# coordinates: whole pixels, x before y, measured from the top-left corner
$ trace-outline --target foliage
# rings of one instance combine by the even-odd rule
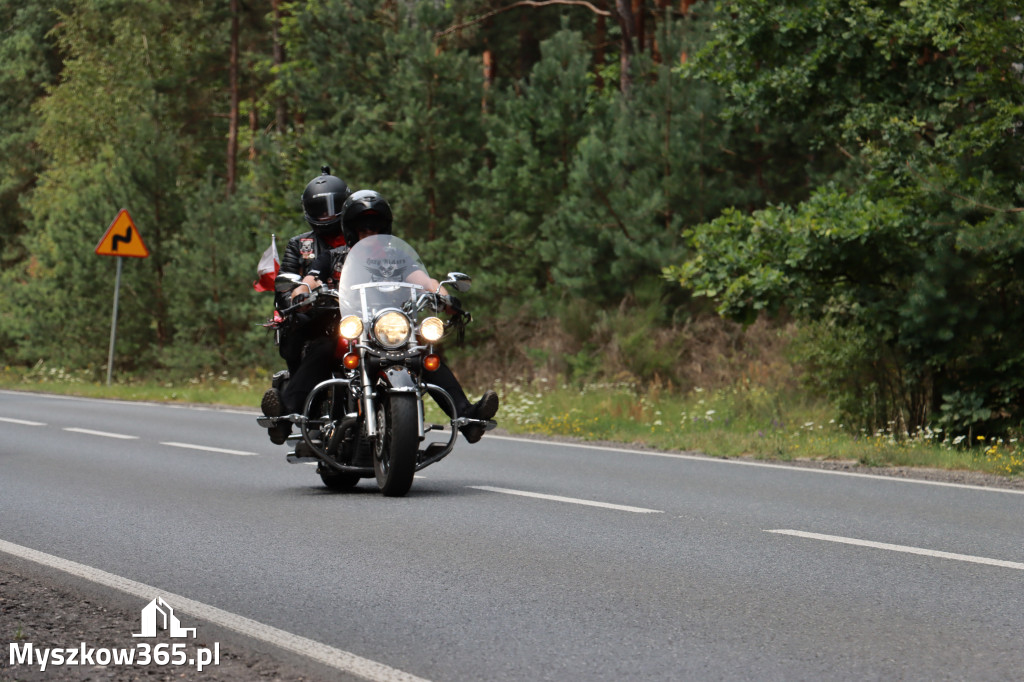
[[[722,2],[727,16],[693,65],[690,76],[712,78],[730,92],[729,114],[754,120],[785,115],[803,121],[809,152],[839,148],[851,161],[836,183],[820,185],[804,203],[774,205],[749,214],[735,209],[686,232],[694,255],[668,273],[703,295],[715,298],[721,314],[748,320],[760,311],[788,310],[807,320],[822,320],[836,338],[856,345],[830,356],[848,361],[832,369],[861,390],[860,418],[869,423],[880,399],[887,421],[898,421],[912,432],[941,414],[942,396],[960,393],[983,399],[971,425],[960,419],[957,426],[997,432],[1024,419],[1022,310],[1024,297],[1018,270],[1024,256],[1024,232],[1021,221],[1024,187],[1018,181],[1024,142],[1016,123],[1024,117],[1024,89],[1016,46],[1024,44],[1024,27],[1013,2],[970,3],[880,2],[840,3]]]
[[[514,304],[519,296],[529,301],[545,288],[550,278],[550,256],[541,252],[541,246],[549,240],[545,230],[556,210],[563,190],[567,183],[574,152],[587,131],[587,109],[605,105],[589,87],[590,79],[582,38],[578,33],[565,29],[541,44],[541,57],[534,67],[528,82],[510,87],[502,97],[495,96],[495,114],[486,117],[486,156],[476,174],[473,193],[465,199],[464,214],[455,215],[452,234],[468,262],[476,263],[482,286]]]
[[[36,176],[44,167],[35,145],[35,138],[39,130],[39,122],[32,112],[32,105],[56,79],[60,69],[60,61],[50,31],[57,20],[56,11],[64,9],[67,3],[55,3],[53,7],[25,0],[11,0],[0,6],[0,25],[6,27],[0,37],[0,62],[5,66],[0,73],[0,268],[4,269],[26,256],[18,240],[24,231],[27,217],[21,202],[23,195],[33,186]]]
[[[111,300],[114,262],[91,254],[97,238],[119,208],[129,208],[152,256],[124,263],[116,358],[121,368],[179,371],[275,362],[262,322],[269,313],[269,299],[251,292],[252,270],[271,233],[283,240],[303,229],[297,196],[325,163],[355,187],[376,187],[392,200],[400,233],[417,243],[432,268],[469,270],[478,280],[468,302],[479,318],[551,312],[571,296],[593,300],[593,321],[620,303],[640,306],[621,338],[634,352],[648,341],[635,325],[672,323],[683,295],[668,296],[654,280],[659,267],[681,255],[680,227],[729,203],[744,173],[714,178],[725,130],[716,126],[714,88],[678,88],[670,67],[704,38],[696,18],[652,14],[630,93],[615,89],[619,27],[578,5],[514,9],[481,22],[489,3],[377,3],[364,0],[334,0],[231,6],[158,1],[68,0],[45,7],[16,2],[3,10],[12,27],[0,47],[15,68],[0,83],[12,114],[2,136],[13,197],[23,206],[4,226],[4,281],[12,295],[0,303],[0,334],[7,363],[56,358],[97,373],[105,361],[108,318],[80,302]],[[61,292],[27,314],[18,305],[41,289]],[[669,360],[653,358],[635,368],[643,376],[668,372]],[[595,345],[577,349],[579,371],[599,364]],[[224,149],[236,149],[241,170],[236,178]],[[481,67],[485,56],[496,67],[485,76]],[[34,164],[21,161],[35,149]],[[480,344],[499,337],[483,333]]]
[[[79,0],[62,19],[56,34],[65,60],[62,80],[38,106],[41,127],[38,141],[48,163],[29,202],[32,229],[24,239],[30,258],[20,263],[14,301],[43,300],[32,310],[23,335],[17,339],[16,357],[32,362],[40,358],[59,356],[73,365],[98,368],[105,360],[105,344],[96,342],[110,334],[108,317],[83,313],[82,301],[112,300],[114,260],[93,256],[92,248],[119,208],[128,206],[151,255],[148,259],[126,263],[123,274],[118,327],[119,346],[130,351],[118,355],[127,367],[155,366],[178,335],[176,327],[205,306],[195,299],[208,296],[201,284],[212,269],[217,287],[224,287],[215,274],[220,243],[255,250],[247,230],[237,239],[237,223],[224,223],[225,236],[205,245],[203,266],[190,268],[183,277],[172,276],[208,223],[188,229],[190,217],[216,219],[224,216],[196,214],[192,206],[201,201],[207,209],[226,199],[209,194],[202,170],[212,152],[207,131],[193,127],[216,97],[216,85],[203,78],[213,63],[211,35],[220,27],[198,9],[154,3],[95,3]],[[198,359],[221,363],[232,354],[230,347],[223,347],[216,358]],[[45,281],[54,284],[50,296],[40,296]],[[231,251],[221,252],[222,263],[231,259]]]
[[[990,438],[1024,419],[1024,347],[1020,160],[1023,156],[1020,10],[1006,0],[971,3],[880,0],[797,2],[637,3],[647,29],[621,61],[626,46],[613,2],[594,4],[606,17],[581,4],[503,7],[479,0],[383,3],[361,0],[189,4],[178,0],[57,0],[44,4],[12,0],[0,8],[0,115],[0,286],[0,346],[5,364],[55,363],[97,377],[105,364],[115,263],[92,249],[118,209],[128,207],[152,255],[123,263],[117,360],[119,370],[190,375],[279,362],[263,323],[271,299],[250,289],[258,257],[274,233],[280,243],[305,228],[297,198],[324,163],[356,188],[373,187],[392,199],[398,232],[416,244],[433,273],[462,269],[476,278],[465,302],[478,319],[463,356],[494,374],[559,372],[579,385],[600,375],[686,389],[717,343],[744,344],[737,332],[707,339],[702,294],[725,315],[748,322],[765,313],[793,314],[814,333],[801,359],[816,389],[831,396],[848,419],[909,432],[933,419],[947,429]]]

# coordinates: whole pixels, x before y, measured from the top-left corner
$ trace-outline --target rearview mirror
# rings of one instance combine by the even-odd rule
[[[294,289],[302,283],[302,279],[298,274],[292,273],[279,273],[275,280],[275,291],[284,293],[292,291]]]
[[[470,276],[463,273],[455,272],[449,272],[445,284],[451,284],[458,292],[463,293],[469,291],[472,280]]]

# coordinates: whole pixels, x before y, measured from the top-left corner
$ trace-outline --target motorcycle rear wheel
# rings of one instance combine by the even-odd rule
[[[382,397],[377,409],[378,434],[374,447],[374,469],[378,486],[383,495],[397,497],[405,495],[411,487],[414,475],[419,439],[417,428],[418,419],[417,398],[410,394],[393,394]]]

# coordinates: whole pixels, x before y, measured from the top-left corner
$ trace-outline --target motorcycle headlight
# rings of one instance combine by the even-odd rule
[[[389,311],[380,315],[375,321],[373,327],[374,336],[381,345],[388,349],[395,349],[405,344],[409,339],[411,328],[409,320],[405,315],[397,311]]]
[[[444,333],[444,323],[438,317],[428,317],[422,321],[419,332],[423,339],[429,343],[434,343],[440,340]]]
[[[363,330],[363,324],[360,318],[354,315],[349,315],[342,319],[339,326],[339,332],[342,337],[351,340],[359,338]]]

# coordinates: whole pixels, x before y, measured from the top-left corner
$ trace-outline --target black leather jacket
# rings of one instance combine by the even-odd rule
[[[293,273],[305,278],[317,257],[321,253],[331,249],[321,237],[311,230],[293,237],[289,239],[280,263],[280,273]],[[275,304],[278,310],[282,310],[290,306],[290,294],[277,292],[275,296]]]

